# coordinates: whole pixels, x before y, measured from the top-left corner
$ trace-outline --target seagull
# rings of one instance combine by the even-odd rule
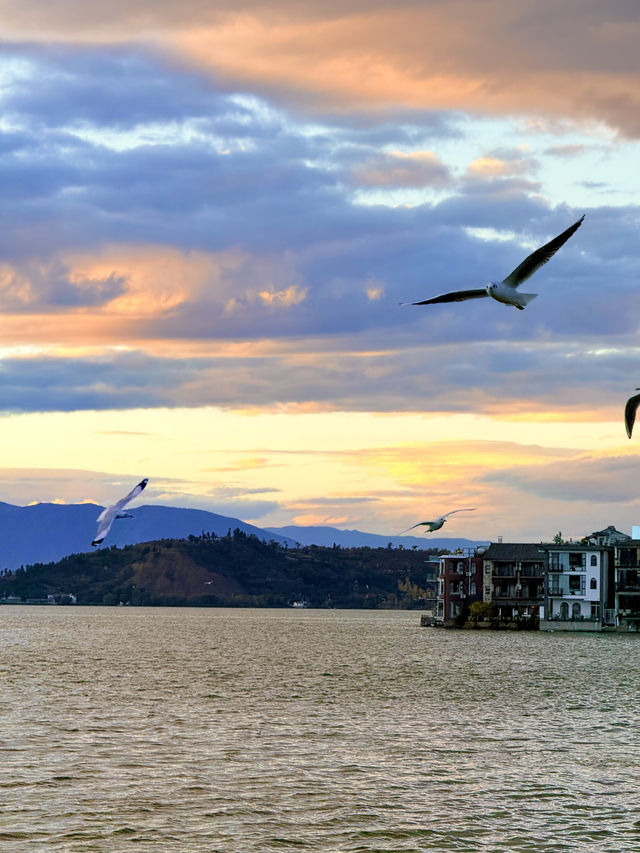
[[[633,395],[635,396],[630,397],[625,406],[624,418],[627,435],[630,440],[636,416],[637,409],[640,402],[640,394]],[[639,391],[640,387],[634,390]]]
[[[483,288],[451,292],[418,302],[400,303],[400,305],[422,305],[453,302],[458,302],[490,296],[497,301],[523,310],[526,305],[539,294],[518,293],[517,288],[551,258],[577,230],[584,219],[584,214],[579,220],[555,238],[532,253],[501,282],[492,281]]]
[[[104,509],[97,518],[99,524],[96,536],[92,542],[92,546],[96,546],[102,543],[111,528],[114,520],[119,518],[134,517],[129,513],[122,512],[125,506],[142,492],[148,483],[148,478],[144,478],[123,498],[114,504]]]
[[[426,532],[432,532],[441,528],[442,528],[448,516],[455,513],[463,511],[474,511],[476,508],[468,508],[466,509],[458,509],[445,514],[439,518],[433,521],[424,521],[416,524],[398,534],[401,535],[419,526],[425,526],[428,528]]]

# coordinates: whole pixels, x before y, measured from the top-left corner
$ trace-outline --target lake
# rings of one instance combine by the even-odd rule
[[[450,631],[419,627],[420,612],[156,608],[118,608],[2,606],[0,612],[1,800],[0,849],[6,853],[53,851],[166,851],[240,853],[272,851],[507,851],[620,853],[640,850],[640,636]]]

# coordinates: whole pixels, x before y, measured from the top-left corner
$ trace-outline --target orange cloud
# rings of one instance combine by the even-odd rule
[[[69,351],[80,346],[100,347],[110,343],[127,346],[153,337],[152,321],[173,315],[184,307],[202,303],[230,314],[249,305],[262,305],[274,309],[284,309],[301,303],[307,297],[307,288],[300,284],[298,274],[290,260],[252,256],[235,249],[220,252],[188,251],[155,245],[130,246],[112,245],[91,253],[67,253],[55,262],[79,291],[116,279],[125,283],[112,297],[97,305],[78,300],[78,304],[52,304],[48,299],[46,269],[16,270],[9,263],[0,264],[0,311],[5,345],[50,344]],[[256,349],[240,343],[235,345],[233,354],[249,356]],[[274,283],[265,288],[264,278]]]
[[[451,182],[451,177],[447,168],[433,152],[428,151],[402,152],[397,151],[375,158],[354,168],[352,173],[355,181],[360,184],[375,187],[423,187],[427,186],[440,187],[446,186]]]
[[[294,97],[305,107],[312,103],[352,109],[358,106],[395,109],[399,107],[463,109],[494,114],[525,114],[605,122],[631,136],[640,135],[640,83],[637,72],[637,45],[640,38],[640,23],[634,3],[582,0],[581,4],[559,4],[553,0],[486,0],[453,0],[447,3],[399,3],[388,9],[374,0],[338,4],[333,1],[300,4],[285,0],[267,4],[262,0],[246,0],[240,13],[230,0],[208,5],[194,0],[143,0],[134,4],[120,0],[97,0],[91,3],[67,0],[44,4],[31,0],[1,2],[4,38],[95,42],[143,42],[168,52],[181,61],[210,70],[235,84]]]
[[[307,293],[307,289],[293,285],[283,290],[265,290],[258,292],[258,297],[267,305],[275,307],[286,307],[292,305],[298,304],[306,299]]]

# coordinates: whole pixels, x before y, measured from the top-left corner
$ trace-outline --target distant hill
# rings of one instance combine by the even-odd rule
[[[57,561],[70,554],[93,550],[91,544],[97,528],[96,518],[104,507],[92,504],[73,504],[67,505],[43,503],[23,507],[0,502],[0,570],[41,562]],[[101,549],[115,545],[121,546],[165,538],[182,538],[208,531],[220,536],[236,528],[266,540],[272,539],[295,548],[295,543],[279,534],[266,531],[237,519],[202,510],[150,505],[144,505],[131,508],[132,518],[116,520]]]
[[[109,548],[71,555],[58,562],[31,566],[0,576],[0,598],[16,596],[23,600],[73,594],[78,604],[187,605],[210,606],[289,606],[296,602],[316,607],[363,608],[424,608],[434,594],[435,570],[425,565],[424,552],[398,549],[354,549],[309,547],[292,549],[248,535],[238,529],[229,536],[192,536],[187,539],[147,542],[123,548]]]
[[[389,536],[346,529],[323,526],[292,526],[270,527],[264,529],[285,536],[304,545],[316,545],[330,547],[334,544],[344,547],[386,547],[389,541],[395,549],[400,546],[407,548],[417,547],[424,550],[436,550],[464,548],[472,548],[482,545],[489,545],[489,540],[476,541],[463,538],[434,537],[430,535],[418,536],[407,535],[403,536],[393,535]]]

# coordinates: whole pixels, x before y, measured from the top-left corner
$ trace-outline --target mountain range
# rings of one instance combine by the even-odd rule
[[[0,502],[0,569],[57,561],[70,554],[92,551],[91,542],[97,530],[97,517],[103,508],[92,503],[74,504],[59,504],[43,503],[27,506],[19,506]],[[232,517],[227,517],[203,510],[152,505],[144,505],[131,508],[132,518],[117,519],[101,548],[117,547],[168,538],[179,539],[205,532],[223,536],[237,528],[248,534],[254,534],[261,539],[273,540],[293,548],[296,542],[276,533],[271,533]]]
[[[388,536],[330,527],[300,527],[260,528],[235,518],[197,509],[150,505],[131,508],[132,518],[116,520],[101,548],[118,547],[169,538],[178,539],[209,533],[223,536],[237,528],[248,535],[253,534],[263,540],[272,540],[291,548],[303,545],[353,547],[393,547],[416,548],[420,550],[473,547],[479,543],[467,539]],[[92,551],[91,543],[97,528],[96,520],[103,507],[91,503],[75,504],[40,503],[28,506],[20,506],[0,502],[0,570],[57,561],[70,554]]]
[[[304,546],[315,545],[329,547],[335,544],[341,547],[386,547],[390,542],[392,547],[417,548],[423,550],[437,550],[465,548],[473,548],[477,546],[490,544],[488,540],[479,541],[460,538],[395,535],[389,536],[346,529],[322,526],[300,526],[293,525],[289,526],[264,528],[271,533],[282,535]]]

